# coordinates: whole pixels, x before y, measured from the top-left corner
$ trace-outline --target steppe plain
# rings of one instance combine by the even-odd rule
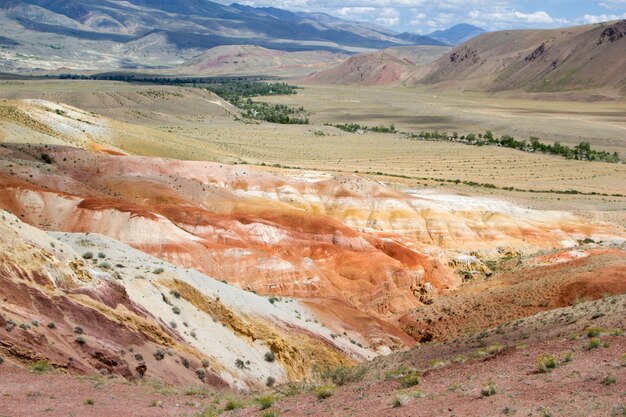
[[[466,134],[492,130],[496,135],[509,134],[520,140],[535,136],[548,143],[556,141],[573,146],[586,139],[594,148],[626,154],[626,102],[604,96],[561,94],[543,95],[465,92],[453,93],[402,87],[305,86],[296,95],[265,97],[259,100],[301,106],[310,112],[311,125],[280,125],[247,121],[238,117],[237,109],[206,91],[191,87],[157,86],[100,81],[50,81],[0,81],[0,97],[8,101],[34,98],[63,103],[106,117],[117,133],[95,139],[132,154],[260,165],[262,169],[293,171],[293,175],[316,175],[304,171],[352,173],[356,172],[407,188],[441,187],[467,193],[496,195],[542,209],[564,209],[595,218],[626,225],[626,198],[587,194],[626,194],[626,165],[584,162],[496,147],[477,147],[454,143],[413,140],[402,134],[348,133],[324,124],[357,123],[368,126],[393,124],[400,132],[442,131]],[[0,140],[16,141],[20,130],[6,118],[0,128]],[[528,191],[511,191],[444,182],[456,179],[516,188]],[[561,191],[575,190],[585,194],[546,193],[550,190]],[[61,144],[64,140],[43,137],[41,141]]]

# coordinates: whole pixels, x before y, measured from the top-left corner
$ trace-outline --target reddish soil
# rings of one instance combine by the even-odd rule
[[[624,415],[626,406],[625,387],[626,376],[625,337],[623,333],[626,296],[617,296],[540,314],[490,331],[478,342],[468,337],[449,343],[426,344],[411,351],[379,358],[363,366],[368,370],[364,379],[339,387],[334,395],[320,401],[312,391],[312,386],[302,385],[294,396],[282,396],[269,410],[260,412],[256,394],[245,397],[233,392],[205,390],[195,387],[170,387],[151,381],[128,382],[101,376],[83,377],[58,373],[35,374],[8,364],[0,365],[0,415],[10,417],[44,414],[92,416],[206,416],[217,415],[246,417],[261,416],[268,411],[280,416],[357,416],[372,417],[395,416],[495,416],[504,415],[531,416],[606,417]],[[403,367],[422,370],[421,382],[416,386],[401,390],[397,380],[388,377],[388,373]],[[557,361],[555,369],[545,373],[538,372],[537,360],[542,355],[553,355]],[[600,347],[590,350],[587,332],[591,325],[601,328]],[[245,408],[223,412],[229,398],[237,398]],[[480,390],[489,380],[495,384],[495,395],[483,396]],[[486,350],[501,342],[501,350],[496,349],[490,354],[476,356],[478,349]],[[393,408],[394,397],[403,400],[402,406]],[[216,414],[202,413],[208,408],[216,410]],[[276,388],[278,392],[286,392],[286,386]],[[567,354],[571,354],[571,360],[565,360]]]
[[[5,364],[0,366],[0,416],[19,417],[39,415],[60,416],[102,417],[113,416],[143,417],[152,416],[190,416],[201,412],[206,404],[213,400],[214,392],[193,387],[170,388],[155,381],[147,381],[136,383],[130,383],[120,379],[111,379],[99,376],[87,377],[55,373],[34,374],[25,369]],[[86,404],[90,399],[94,404]]]

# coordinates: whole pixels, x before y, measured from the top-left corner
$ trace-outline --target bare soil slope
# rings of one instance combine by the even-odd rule
[[[469,41],[434,62],[425,73],[416,74],[407,84],[421,84],[436,85],[443,88],[454,88],[475,89],[488,91],[521,90],[532,92],[555,92],[585,90],[599,90],[611,95],[625,94],[626,76],[622,70],[626,62],[626,21],[617,21],[562,29],[505,31],[487,33]]]
[[[363,86],[400,84],[421,65],[431,62],[449,50],[449,47],[429,46],[412,46],[391,48],[371,53],[366,53],[354,56],[333,68],[312,74],[300,82],[304,84],[317,84],[321,85],[330,84],[363,85]]]

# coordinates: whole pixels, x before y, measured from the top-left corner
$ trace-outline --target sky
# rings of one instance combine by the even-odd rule
[[[322,12],[349,20],[370,22],[400,32],[406,31],[424,34],[460,23],[470,23],[488,30],[516,29],[521,28],[552,28],[626,18],[626,0],[445,0],[261,0],[238,0],[239,3],[259,7],[270,6],[295,11]],[[233,2],[219,0],[227,4]]]

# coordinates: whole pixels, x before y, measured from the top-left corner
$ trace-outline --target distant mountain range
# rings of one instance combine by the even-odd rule
[[[456,47],[419,46],[389,49],[353,56],[339,65],[306,77],[305,82],[316,84],[380,85],[395,84],[409,86],[421,85],[439,89],[485,91],[520,91],[532,93],[592,92],[596,96],[618,97],[626,95],[626,20],[588,25],[546,30],[509,30],[487,33],[471,39]],[[445,35],[454,38],[450,34],[455,32],[460,35],[462,31],[449,30]],[[406,49],[412,50],[413,56],[406,56]],[[416,60],[418,52],[422,54],[422,59]]]
[[[463,23],[444,30],[438,30],[427,35],[427,37],[433,39],[446,45],[455,46],[459,45],[486,32],[484,29],[468,24]]]
[[[175,67],[185,63],[214,47],[228,45],[253,45],[280,51],[324,51],[344,53],[355,53],[398,46],[415,45],[447,45],[456,37],[444,35],[437,39],[427,36],[406,33],[398,34],[390,30],[367,23],[346,21],[323,13],[293,12],[271,7],[257,8],[240,4],[223,5],[206,0],[1,0],[0,5],[0,71],[27,72],[34,70],[45,71],[74,69],[80,70],[127,69],[158,69]]]

